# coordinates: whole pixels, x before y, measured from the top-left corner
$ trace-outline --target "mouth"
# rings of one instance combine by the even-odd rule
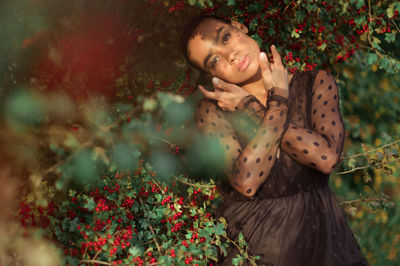
[[[249,54],[247,54],[241,58],[238,65],[238,71],[241,72],[245,70],[246,70],[250,63],[250,59]]]

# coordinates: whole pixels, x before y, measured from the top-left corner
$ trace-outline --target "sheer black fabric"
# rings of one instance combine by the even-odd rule
[[[289,90],[288,105],[273,101],[267,106],[261,103],[252,95],[243,99],[235,112],[223,112],[213,100],[202,100],[196,110],[196,119],[199,131],[218,137],[225,148],[226,160],[226,182],[219,186],[224,198],[214,216],[224,216],[228,222],[228,235],[234,240],[241,231],[249,245],[249,253],[262,257],[257,265],[368,265],[346,221],[334,195],[328,186],[329,173],[336,167],[342,151],[344,139],[344,128],[339,108],[339,97],[337,85],[333,77],[327,71],[311,71],[294,75],[290,83]],[[233,247],[228,250],[228,257],[220,257],[219,264],[228,266],[239,251]]]

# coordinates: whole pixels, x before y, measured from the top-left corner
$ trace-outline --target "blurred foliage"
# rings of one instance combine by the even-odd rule
[[[177,213],[161,204],[167,195],[159,192],[151,196],[151,203],[137,204],[141,197],[135,197],[137,209],[120,208],[102,211],[101,223],[114,215],[120,215],[109,229],[102,227],[101,234],[95,234],[97,206],[102,198],[107,200],[109,206],[120,206],[127,198],[127,193],[112,193],[95,198],[92,193],[110,184],[124,187],[131,192],[143,187],[151,190],[147,181],[154,178],[163,188],[172,186],[178,177],[182,182],[169,196],[178,202],[183,194],[188,205],[194,197],[194,187],[204,186],[208,198],[220,172],[223,153],[215,139],[199,135],[193,124],[193,111],[200,94],[194,92],[195,84],[207,82],[198,71],[188,68],[180,54],[179,37],[181,28],[189,18],[199,13],[214,13],[241,21],[248,26],[250,34],[267,53],[272,42],[280,49],[286,65],[291,72],[322,68],[333,72],[340,87],[342,112],[346,127],[346,140],[342,163],[331,177],[331,185],[338,197],[364,252],[372,265],[397,265],[400,261],[400,222],[399,141],[400,133],[399,108],[400,84],[398,74],[400,70],[399,14],[400,4],[394,1],[288,1],[180,0],[94,1],[7,0],[1,2],[0,45],[0,101],[1,119],[0,180],[7,184],[0,188],[0,206],[4,211],[0,216],[0,264],[27,263],[34,265],[76,264],[82,260],[103,260],[108,263],[129,262],[138,257],[137,264],[151,262],[152,256],[162,263],[183,263],[198,250],[190,244],[190,248],[171,241],[168,234],[157,234],[142,226],[144,237],[150,239],[145,246],[139,246],[140,237],[130,239],[128,253],[119,247],[113,256],[104,256],[115,243],[109,241],[101,251],[89,250],[87,243],[98,241],[106,235],[120,236],[117,226],[128,227],[130,214],[135,212],[137,224],[143,224],[146,211],[161,210],[167,215]],[[244,260],[255,261],[246,253],[246,244],[243,238],[219,243],[226,225],[211,220],[202,223],[209,236],[205,243],[224,247],[228,244],[237,245],[242,252],[232,263],[237,264]],[[188,223],[194,210],[202,217],[213,210],[220,199],[216,192],[214,205],[209,202],[210,198],[198,199],[197,207],[191,206],[179,221]],[[180,240],[190,240],[193,235],[191,228],[184,226],[175,236]],[[161,215],[147,223],[160,230],[170,229],[173,223],[161,224]],[[208,246],[199,253],[212,261],[219,251]],[[152,240],[156,235],[169,243],[156,257],[157,244]],[[146,164],[146,173],[138,173],[142,159]],[[176,257],[166,253],[171,247],[176,248]],[[10,220],[10,215],[23,220]],[[52,251],[55,247],[66,253]],[[57,241],[54,246],[48,239]]]

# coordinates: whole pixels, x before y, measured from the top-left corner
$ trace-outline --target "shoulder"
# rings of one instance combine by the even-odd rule
[[[324,90],[326,89],[332,91],[337,91],[337,86],[336,81],[332,74],[329,72],[325,70],[319,70],[315,72],[315,77],[312,84],[312,89],[313,93],[316,89],[320,90]]]
[[[331,73],[325,70],[316,70],[315,73],[315,81],[319,81],[321,84],[324,83],[324,80],[334,80],[334,79]]]

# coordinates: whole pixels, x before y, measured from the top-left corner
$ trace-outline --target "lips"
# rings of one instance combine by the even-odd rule
[[[248,54],[247,54],[241,58],[239,62],[238,67],[239,72],[241,72],[245,70],[246,70],[250,63],[250,59]]]

